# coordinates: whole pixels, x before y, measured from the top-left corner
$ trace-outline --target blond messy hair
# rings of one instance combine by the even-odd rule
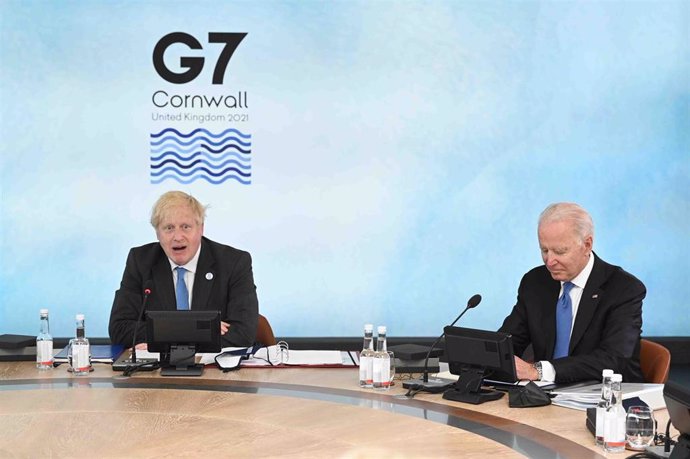
[[[170,191],[165,193],[157,200],[152,209],[150,223],[157,230],[162,220],[169,210],[176,207],[185,206],[192,210],[195,215],[197,224],[200,225],[205,221],[206,209],[208,207],[202,205],[198,200],[191,195],[180,191]]]

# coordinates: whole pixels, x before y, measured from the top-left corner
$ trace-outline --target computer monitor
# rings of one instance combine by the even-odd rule
[[[445,334],[445,351],[450,373],[458,376],[458,381],[444,393],[443,398],[451,400],[477,404],[500,398],[505,394],[498,391],[481,389],[484,377],[505,381],[513,382],[517,380],[511,335],[506,333],[459,327],[448,326],[444,328]]]
[[[146,312],[147,345],[150,352],[160,352],[161,374],[167,376],[200,376],[203,371],[203,365],[195,363],[195,354],[199,352],[221,352],[220,331],[220,311],[196,311],[188,310],[154,311]]]
[[[669,459],[686,458],[690,457],[690,388],[668,380],[665,385],[663,391],[664,398],[671,422],[675,428],[679,431],[680,435],[670,454]]]

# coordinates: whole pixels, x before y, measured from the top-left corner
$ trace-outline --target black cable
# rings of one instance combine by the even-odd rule
[[[452,382],[445,385],[434,387],[428,387],[423,384],[413,384],[408,387],[408,392],[405,396],[413,396],[417,393],[422,392],[429,393],[433,394],[442,393],[450,388],[455,384]],[[413,393],[410,395],[411,391]]]
[[[413,398],[416,394],[420,392],[420,390],[413,387],[412,387],[408,389],[408,391],[404,396],[408,398]]]
[[[157,362],[146,362],[138,364],[129,365],[124,369],[122,374],[124,377],[128,377],[139,370],[145,367],[150,367],[154,370],[160,368],[160,362],[156,361]]]
[[[671,420],[670,417],[667,423],[665,435],[666,436],[664,444],[664,453],[670,453],[671,440],[670,435],[670,430]]]

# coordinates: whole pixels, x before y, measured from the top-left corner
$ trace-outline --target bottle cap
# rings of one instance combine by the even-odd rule
[[[379,335],[382,334],[386,334],[387,331],[386,326],[382,325],[377,327],[377,332]]]
[[[604,369],[602,372],[602,376],[605,377],[611,377],[614,373],[614,371],[610,369]]]
[[[622,382],[622,375],[620,374],[616,374],[614,373],[611,377],[612,382]]]
[[[48,309],[40,309],[40,314],[43,315],[47,315],[48,313]]]
[[[365,324],[364,327],[364,331],[367,332],[373,332],[373,324]]]
[[[76,316],[76,320],[81,321],[79,320],[84,320],[84,314],[77,314]]]

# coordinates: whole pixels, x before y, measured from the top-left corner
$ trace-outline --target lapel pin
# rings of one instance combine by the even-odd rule
[[[592,294],[592,299],[596,299],[598,298],[598,294],[594,294],[593,296]]]
[[[207,272],[209,273],[206,273],[205,278],[208,280],[212,280],[214,276],[213,275],[211,272]]]

